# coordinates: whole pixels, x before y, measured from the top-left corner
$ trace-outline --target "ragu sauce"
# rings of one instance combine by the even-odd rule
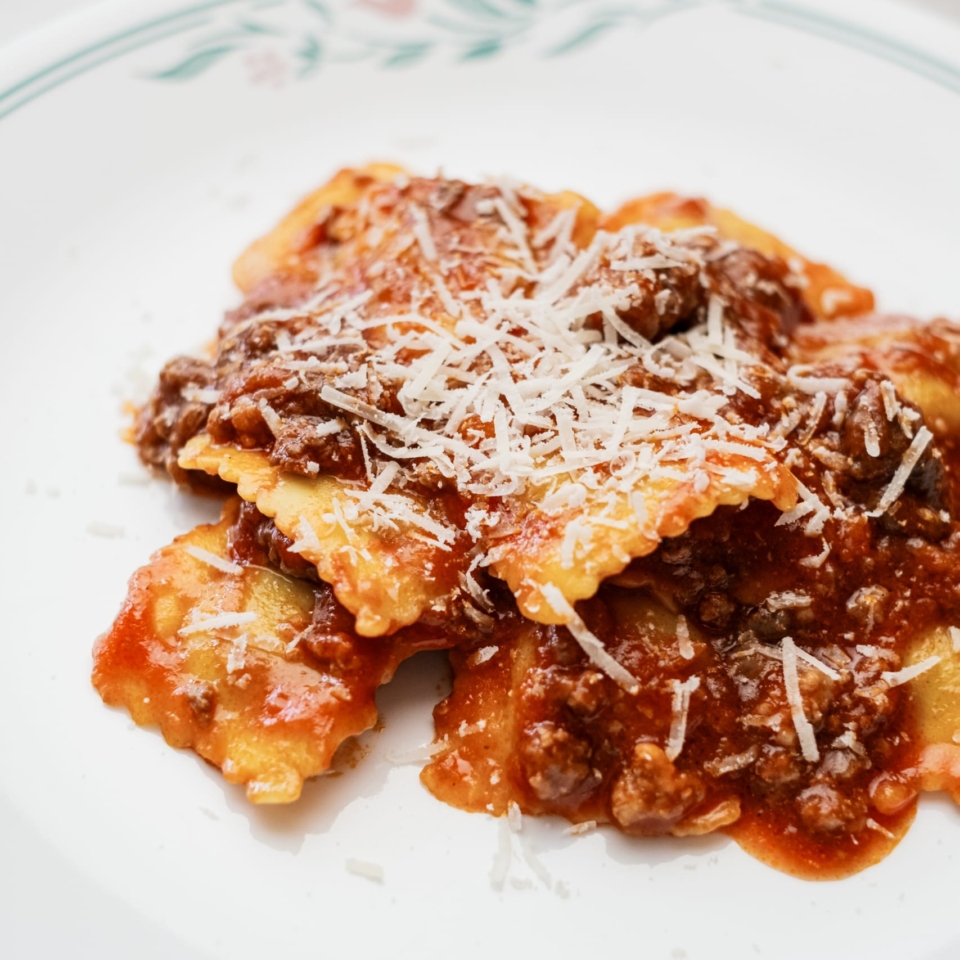
[[[178,357],[166,366],[136,425],[139,455],[184,485],[239,494],[216,527],[199,528],[160,552],[133,580],[126,607],[96,650],[95,682],[104,697],[215,763],[257,803],[295,800],[304,778],[326,771],[337,744],[374,722],[373,691],[417,648],[450,648],[454,690],[434,711],[438,741],[422,780],[436,796],[465,810],[560,815],[576,823],[610,824],[630,835],[695,835],[723,829],[758,858],[799,876],[833,879],[884,857],[908,828],[920,789],[960,790],[960,710],[949,693],[960,680],[960,584],[957,459],[960,329],[871,315],[873,295],[725,211],[669,194],[640,199],[605,217],[584,198],[511,185],[408,177],[396,168],[377,166],[338,174],[240,257],[234,275],[248,300],[225,318],[208,359]]]

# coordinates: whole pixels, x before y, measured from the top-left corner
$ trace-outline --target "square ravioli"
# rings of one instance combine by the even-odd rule
[[[465,810],[560,815],[580,824],[608,824],[634,836],[727,832],[756,857],[801,877],[840,877],[877,862],[904,836],[922,789],[960,794],[960,565],[958,551],[960,325],[878,315],[872,293],[727,210],[671,192],[636,198],[607,214],[573,191],[550,194],[503,179],[475,184],[378,165],[341,171],[247,249],[233,269],[244,302],[225,316],[207,356],[171,360],[136,422],[140,458],[189,487],[231,496],[220,524],[196,529],[162,550],[135,576],[119,620],[97,644],[94,680],[102,696],[217,765],[258,803],[296,800],[304,779],[327,770],[338,744],[375,723],[374,690],[417,649],[450,649],[455,687],[435,713],[438,743],[421,779],[434,795]]]

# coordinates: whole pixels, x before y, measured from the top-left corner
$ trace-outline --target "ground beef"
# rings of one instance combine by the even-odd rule
[[[216,381],[216,372],[210,362],[188,357],[178,357],[168,363],[161,372],[154,392],[147,404],[139,411],[135,426],[135,442],[140,456],[145,464],[166,470],[176,482],[199,489],[219,491],[227,489],[220,480],[197,472],[186,472],[178,466],[177,459],[182,446],[204,428],[213,404],[190,398],[200,390],[213,388]]]
[[[611,799],[611,811],[615,820],[626,832],[644,835],[665,834],[705,798],[705,786],[695,773],[679,771],[659,746],[651,743],[638,743],[635,748],[629,762],[614,784]]]
[[[521,761],[526,771],[529,785],[541,800],[555,802],[567,797],[590,782],[592,778],[590,743],[573,735],[567,728],[550,721],[543,721],[525,730],[520,741]]]
[[[284,574],[317,582],[318,578],[316,567],[291,549],[293,542],[279,531],[272,520],[260,513],[255,504],[243,501],[241,505],[237,521],[228,533],[228,547],[232,558],[237,562],[261,566],[270,565],[280,569]]]
[[[710,261],[705,270],[709,290],[718,295],[729,305],[744,333],[754,343],[760,345],[776,344],[781,334],[791,334],[799,324],[812,322],[812,317],[801,296],[799,287],[794,284],[788,265],[778,257],[769,257],[749,248],[735,247],[726,254]]]

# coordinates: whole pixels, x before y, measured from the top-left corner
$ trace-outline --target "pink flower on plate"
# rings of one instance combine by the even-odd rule
[[[355,5],[385,15],[397,18],[408,17],[416,11],[416,0],[355,0]]]
[[[275,50],[268,50],[259,52],[249,52],[244,56],[243,61],[250,82],[255,85],[262,86],[269,86],[275,89],[281,88],[289,78],[290,68],[284,57]]]

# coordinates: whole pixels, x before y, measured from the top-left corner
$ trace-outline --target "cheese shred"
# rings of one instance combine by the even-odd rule
[[[590,660],[629,693],[634,694],[639,691],[639,684],[637,679],[611,656],[600,641],[589,629],[559,589],[553,584],[548,583],[541,586],[545,598],[555,613],[565,618],[565,624],[571,635],[575,638]]]
[[[939,664],[942,658],[938,655],[932,655],[924,660],[895,672],[886,671],[881,674],[881,679],[890,687],[895,687],[911,681]]]
[[[666,747],[664,752],[669,760],[673,761],[680,755],[685,741],[691,695],[700,687],[700,677],[693,676],[682,682],[673,680],[672,713],[671,726]]]
[[[783,676],[785,690],[793,721],[804,759],[810,762],[818,762],[820,755],[813,727],[805,715],[802,695],[799,684],[797,648],[792,638],[784,637],[781,643]]]

